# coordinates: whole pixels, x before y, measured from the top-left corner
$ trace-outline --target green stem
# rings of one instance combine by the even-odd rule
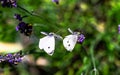
[[[93,65],[94,69],[93,68],[94,74],[95,75],[97,75],[96,71],[96,67],[94,55],[94,49],[93,51],[94,47],[92,46],[95,46],[95,42],[92,42],[91,45],[90,49],[90,53]]]
[[[94,48],[93,47],[94,43],[92,41],[92,45],[90,51],[91,49],[91,57],[94,68],[96,67],[95,63],[94,54],[94,49],[93,51]]]
[[[99,73],[98,70],[97,70],[95,62],[94,53],[94,49],[95,45],[99,42],[103,35],[102,33],[100,37],[99,34],[98,34],[95,41],[91,42],[90,53],[92,61],[92,62],[94,69],[93,68],[94,75],[97,75],[97,71],[99,75]]]
[[[37,15],[29,11],[22,7],[18,5],[17,7],[31,15],[39,18],[42,19],[47,20],[45,21],[50,22],[49,20],[44,18],[44,17]]]

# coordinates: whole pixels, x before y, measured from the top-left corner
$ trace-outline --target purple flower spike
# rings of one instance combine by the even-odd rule
[[[32,25],[28,23],[22,22],[20,22],[16,27],[16,31],[20,31],[20,33],[22,33],[27,36],[30,36],[32,33]]]
[[[52,0],[52,2],[56,2],[54,3],[59,4],[59,0]]]
[[[22,61],[22,57],[23,57],[20,53],[10,54],[11,53],[4,55],[0,55],[0,63],[6,63],[13,64],[17,64]]]
[[[3,8],[4,7],[17,7],[17,3],[15,2],[18,0],[0,0],[0,2]]]
[[[78,35],[78,39],[77,42],[82,44],[85,39],[85,36],[83,34],[79,34],[81,35]]]
[[[120,35],[120,25],[118,25],[118,32]]]
[[[12,57],[12,54],[8,53],[10,54],[5,55],[8,57]]]
[[[15,13],[14,18],[20,21],[22,21],[22,18],[20,14],[16,14]]]

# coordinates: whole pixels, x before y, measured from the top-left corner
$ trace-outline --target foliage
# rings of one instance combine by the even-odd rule
[[[29,13],[24,10],[20,8],[4,8],[0,5],[0,41],[5,42],[21,42],[23,46],[26,46],[23,50],[24,54],[30,54],[34,57],[35,61],[40,57],[43,57],[49,61],[49,65],[45,66],[38,66],[35,64],[21,64],[11,66],[13,67],[8,67],[8,65],[1,69],[4,69],[4,74],[9,75],[7,74],[11,74],[10,71],[14,74],[25,75],[38,75],[42,74],[51,75],[100,75],[119,75],[120,73],[120,39],[120,34],[118,34],[118,24],[120,24],[120,16],[119,12],[120,8],[120,0],[60,0],[59,4],[54,3],[50,0],[35,0],[37,1],[29,0],[18,0],[17,4],[23,8],[24,8],[29,11]],[[44,51],[40,51],[39,46],[38,48],[39,38],[43,37],[43,35],[39,33],[42,31],[47,32],[54,32],[64,37],[69,34],[70,34],[67,29],[70,28],[74,30],[82,31],[85,35],[85,41],[81,44],[77,44],[72,52],[67,52],[63,46],[62,41],[57,42],[54,54],[51,56],[47,55]],[[29,37],[22,38],[21,34],[14,29],[18,25],[18,21],[15,19],[13,17],[15,13],[22,14],[20,15],[25,16],[27,15],[29,17],[24,18],[24,21],[33,25],[33,33],[30,37],[29,41],[26,42],[23,40]],[[33,13],[31,16],[30,12]],[[30,71],[33,70],[35,71]],[[96,70],[95,72],[93,71]]]

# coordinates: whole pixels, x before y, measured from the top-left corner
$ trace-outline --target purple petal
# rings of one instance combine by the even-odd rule
[[[85,36],[82,34],[81,33],[78,37],[77,43],[78,42],[79,43],[83,43],[84,39],[85,41]]]
[[[19,26],[16,26],[16,31],[20,30],[19,29]]]
[[[52,2],[56,2],[54,3],[59,4],[59,0],[52,0]]]
[[[118,32],[120,35],[120,25],[118,25]]]

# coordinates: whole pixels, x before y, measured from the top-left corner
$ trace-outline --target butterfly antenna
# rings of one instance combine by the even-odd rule
[[[69,28],[68,27],[68,31],[73,34],[73,31]]]
[[[63,37],[59,35],[57,36],[61,39],[63,39]]]
[[[45,32],[41,32],[41,34],[45,35],[49,35]]]
[[[57,35],[57,38],[63,39],[63,37],[59,35]]]

